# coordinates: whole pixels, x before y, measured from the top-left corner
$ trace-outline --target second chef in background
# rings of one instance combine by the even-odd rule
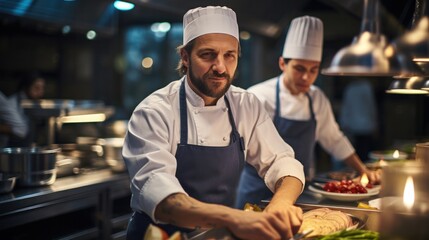
[[[361,174],[366,173],[373,184],[380,181],[380,173],[367,169],[346,137],[339,128],[334,116],[329,100],[317,86],[313,85],[318,75],[322,57],[323,35],[323,24],[320,19],[309,16],[302,16],[294,19],[291,23],[284,45],[283,53],[278,62],[282,74],[267,80],[249,88],[248,91],[254,94],[261,100],[283,139],[293,147],[297,158],[304,166],[306,176],[309,180],[314,176],[315,168],[314,150],[316,142],[319,142],[324,149],[336,158],[344,161],[350,166]],[[272,194],[261,179],[257,171],[250,165],[246,165],[241,177],[236,206],[241,207],[247,202],[258,203],[262,200],[271,198]]]
[[[288,239],[298,230],[302,220],[302,210],[292,205],[302,191],[305,180],[302,165],[295,159],[293,149],[281,139],[273,123],[261,104],[255,96],[231,84],[236,73],[240,53],[238,27],[235,12],[226,7],[210,7],[191,9],[184,15],[183,22],[184,29],[183,46],[179,47],[180,60],[179,71],[183,77],[154,92],[140,103],[135,109],[130,119],[123,149],[123,155],[131,180],[131,189],[132,193],[131,206],[134,212],[128,227],[127,239],[141,239],[149,223],[156,224],[171,234],[177,230],[184,231],[209,228],[226,228],[241,239]],[[275,193],[273,199],[264,212],[248,212],[233,208],[235,193],[241,171],[245,162],[253,166],[264,179],[269,189]]]

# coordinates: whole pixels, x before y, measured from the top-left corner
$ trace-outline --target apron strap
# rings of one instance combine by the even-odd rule
[[[241,150],[244,151],[245,149],[244,139],[241,137],[239,137],[240,135],[236,127],[235,121],[234,119],[228,98],[225,96],[224,95],[225,102],[228,109],[228,114],[232,129],[231,138],[231,142],[232,140],[236,141],[238,137],[239,138]]]
[[[182,145],[186,145],[188,140],[188,133],[187,114],[186,95],[185,89],[185,85],[184,81],[186,81],[187,80],[183,80],[182,84],[181,84],[179,96],[180,108],[180,122],[181,128],[180,133],[181,135],[180,140],[180,144]]]
[[[277,118],[280,117],[280,77],[279,75],[277,79],[276,90],[276,100],[275,115],[274,120],[275,122]],[[311,117],[311,119],[315,119],[315,115],[312,103],[312,99],[307,91],[306,93],[305,93],[309,100],[309,105]]]

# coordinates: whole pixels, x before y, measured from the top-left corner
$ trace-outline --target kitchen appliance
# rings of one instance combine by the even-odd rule
[[[16,183],[16,176],[11,176],[7,174],[0,173],[0,194],[5,193],[11,192],[13,189]]]
[[[0,170],[4,173],[18,176],[17,184],[21,186],[38,186],[49,185],[55,182],[57,173],[56,164],[56,155],[60,150],[59,148],[37,147],[29,147],[27,148],[2,148],[0,151]]]
[[[106,161],[106,162],[111,168],[113,172],[123,172],[127,169],[126,168],[124,161],[122,157],[122,147],[124,142],[124,138],[102,138],[104,139],[99,139],[98,142],[103,148],[104,152],[104,157]]]
[[[94,169],[102,169],[107,167],[107,164],[103,157],[104,154],[102,146],[98,144],[86,144],[69,143],[65,144],[55,144],[51,146],[56,146],[61,149],[61,153],[62,157],[68,157],[72,159],[76,159],[79,161],[78,166],[79,168]]]

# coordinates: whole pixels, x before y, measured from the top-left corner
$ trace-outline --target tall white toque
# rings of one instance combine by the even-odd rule
[[[234,11],[228,7],[212,6],[208,6],[203,8],[200,7],[189,10],[183,17],[183,45],[185,45],[192,40],[202,35],[212,33],[221,33],[228,34],[234,37],[239,41],[239,33],[236,15]]]
[[[300,59],[304,60],[321,61],[323,44],[323,24],[321,20],[315,17],[308,16],[304,16],[293,19],[289,28],[287,36],[285,42],[282,57],[292,59]]]

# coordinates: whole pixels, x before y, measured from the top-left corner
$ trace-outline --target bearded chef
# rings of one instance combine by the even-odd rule
[[[372,183],[380,182],[380,172],[371,171],[364,165],[352,146],[339,127],[334,117],[330,102],[321,89],[313,84],[318,76],[322,54],[323,32],[323,24],[320,19],[309,16],[303,16],[294,19],[291,23],[285,42],[282,56],[278,60],[279,67],[282,72],[280,75],[257,84],[247,90],[256,95],[263,103],[265,108],[269,114],[282,138],[294,149],[297,159],[303,164],[306,177],[310,180],[314,175],[315,170],[314,149],[317,141],[323,148],[334,157],[343,161],[361,174],[366,173]],[[251,165],[246,164],[242,173],[235,207],[241,207],[247,202],[258,203],[262,200],[272,198],[272,192],[265,186],[264,182],[256,170]]]
[[[176,231],[191,231],[196,229],[219,228],[226,228],[240,239],[288,239],[298,230],[302,220],[302,210],[292,205],[302,191],[305,180],[302,164],[295,159],[293,149],[283,141],[270,118],[257,98],[243,89],[231,85],[237,68],[240,48],[238,27],[235,12],[227,7],[210,7],[190,9],[184,16],[183,21],[184,32],[183,45],[178,48],[180,56],[179,71],[183,77],[152,93],[136,107],[130,119],[122,152],[131,181],[131,207],[134,211],[127,230],[127,239],[131,240],[136,239],[141,240],[149,224],[155,224],[171,234]],[[254,167],[259,175],[263,176],[267,185],[274,193],[273,199],[263,212],[245,211],[233,208],[235,193],[241,171],[245,162]]]

